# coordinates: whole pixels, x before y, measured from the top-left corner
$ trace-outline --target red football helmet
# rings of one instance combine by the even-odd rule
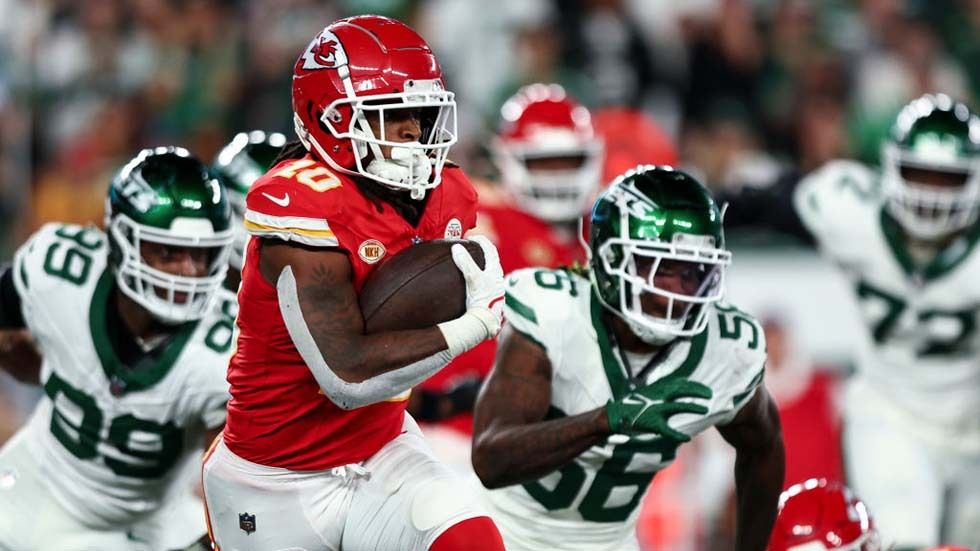
[[[881,551],[880,540],[872,519],[864,503],[856,497],[842,484],[821,479],[810,479],[802,483],[791,486],[780,497],[778,516],[774,526],[767,551]]]
[[[579,217],[590,204],[600,183],[603,152],[602,141],[596,136],[589,111],[568,95],[562,87],[556,84],[534,84],[522,88],[504,104],[501,110],[502,121],[493,148],[493,158],[501,174],[502,183],[517,199],[521,207],[538,217],[549,222],[570,221]]]
[[[456,141],[456,106],[453,93],[445,90],[440,66],[426,42],[413,30],[399,21],[380,16],[368,15],[351,17],[334,22],[318,33],[296,62],[293,73],[292,100],[296,132],[303,144],[333,168],[344,173],[361,175],[394,188],[410,190],[415,199],[423,197],[426,190],[436,187],[441,182],[441,171],[449,149]],[[385,136],[385,121],[407,116],[417,120],[422,133],[418,141],[404,142]],[[385,158],[379,146],[392,146],[390,158]],[[373,119],[381,136],[376,135],[370,124]]]

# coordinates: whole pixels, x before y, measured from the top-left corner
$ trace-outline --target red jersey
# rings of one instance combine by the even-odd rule
[[[309,157],[281,162],[253,184],[246,198],[245,226],[253,237],[247,246],[238,299],[240,307],[237,322],[240,332],[228,374],[231,396],[223,439],[231,451],[243,458],[262,465],[299,470],[319,470],[366,460],[401,432],[407,395],[348,411],[339,408],[324,395],[309,369],[294,346],[280,313],[275,282],[267,282],[259,270],[260,242],[265,239],[291,240],[310,246],[345,250],[353,269],[353,285],[358,292],[367,277],[382,260],[420,241],[460,236],[475,225],[476,192],[460,168],[446,166],[442,173],[442,184],[431,191],[419,223],[415,228],[388,204],[377,204],[364,195],[351,178],[333,172],[327,165]]]
[[[507,202],[493,190],[485,191],[481,189],[475,233],[485,235],[497,246],[504,274],[523,268],[537,266],[552,268],[585,261],[585,251],[573,233],[562,235],[545,222]],[[485,341],[456,358],[447,366],[421,384],[421,388],[445,392],[466,379],[473,378],[483,379],[493,367],[497,341],[493,339]],[[464,413],[447,420],[447,425],[468,434],[472,432],[472,414]]]
[[[837,383],[835,376],[829,372],[816,370],[811,374],[806,375],[808,381],[804,389],[787,398],[776,396],[776,400],[782,427],[786,459],[785,488],[810,478],[825,478],[832,481],[843,481],[843,472],[841,442],[841,422],[834,396]]]

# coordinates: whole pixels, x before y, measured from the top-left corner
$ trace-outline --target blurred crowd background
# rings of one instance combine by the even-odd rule
[[[94,0],[0,0],[0,258],[10,258],[15,247],[45,220],[101,224],[105,189],[114,170],[143,146],[182,144],[207,162],[238,131],[258,129],[292,133],[290,78],[294,60],[312,36],[334,19],[356,13],[377,13],[400,18],[419,30],[435,50],[458,101],[461,140],[450,156],[476,176],[493,177],[486,153],[502,101],[524,83],[558,82],[589,107],[629,106],[647,112],[677,144],[682,164],[718,191],[769,185],[787,173],[804,173],[833,158],[850,157],[877,165],[880,144],[901,104],[925,92],[943,91],[976,107],[980,92],[980,0],[332,0]],[[767,380],[783,410],[788,440],[811,429],[813,407],[825,408],[826,430],[835,431],[834,390],[847,365],[848,345],[832,336],[848,330],[833,311],[847,300],[843,289],[816,287],[815,308],[770,296],[766,282],[792,274],[804,295],[809,284],[834,278],[811,251],[732,231],[736,255],[732,294],[766,322],[771,358]],[[724,539],[725,503],[730,497],[731,474],[717,442],[701,438],[678,466],[658,476],[641,528],[647,541],[663,550],[701,549]],[[840,475],[833,432],[806,452],[792,452],[788,477],[809,474]],[[0,442],[20,424],[33,398],[30,390],[3,379],[0,385]],[[823,463],[800,468],[808,459]]]

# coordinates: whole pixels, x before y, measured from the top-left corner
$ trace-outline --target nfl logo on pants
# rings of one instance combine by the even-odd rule
[[[255,515],[251,515],[246,512],[239,514],[239,525],[242,530],[246,532],[247,535],[249,535],[256,530],[256,520]]]

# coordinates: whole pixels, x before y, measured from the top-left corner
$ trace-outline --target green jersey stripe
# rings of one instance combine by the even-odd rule
[[[505,305],[512,309],[515,313],[533,323],[537,325],[538,321],[536,315],[533,309],[520,301],[509,293],[505,293]]]

